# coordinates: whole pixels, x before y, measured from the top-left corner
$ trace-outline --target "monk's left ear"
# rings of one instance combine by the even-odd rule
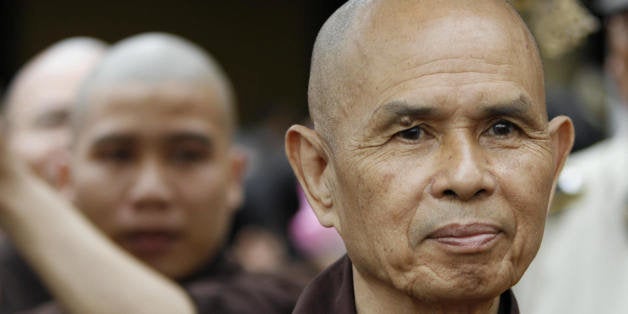
[[[555,167],[554,180],[555,184],[562,168],[573,146],[574,140],[574,128],[571,120],[565,116],[557,116],[549,122],[549,130],[551,143],[553,162]]]

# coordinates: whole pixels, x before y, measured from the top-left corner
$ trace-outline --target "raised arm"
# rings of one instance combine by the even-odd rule
[[[35,176],[7,150],[4,137],[0,136],[0,226],[34,269],[62,307],[70,313],[195,313],[192,302],[183,289],[173,282],[139,262],[111,242],[95,228],[68,202]]]

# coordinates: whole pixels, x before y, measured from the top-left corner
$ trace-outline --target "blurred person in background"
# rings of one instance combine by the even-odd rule
[[[3,125],[9,147],[18,158],[22,159],[41,177],[54,185],[55,161],[66,153],[69,145],[69,112],[76,102],[79,85],[88,73],[101,58],[106,49],[106,44],[96,39],[84,37],[67,38],[54,44],[37,55],[18,72],[8,88],[4,106]]]
[[[570,117],[574,125],[576,135],[572,153],[590,146],[603,139],[606,135],[603,126],[604,121],[603,116],[603,76],[596,47],[590,47],[596,43],[590,43],[591,35],[600,29],[600,22],[587,8],[584,4],[577,0],[512,0],[513,4],[523,16],[538,42],[544,67],[548,116],[552,118],[559,115],[565,115]]]
[[[284,272],[296,260],[287,235],[287,226],[289,221],[298,207],[298,202],[296,188],[296,180],[284,153],[283,142],[283,134],[296,114],[282,109],[286,106],[275,105],[261,106],[258,116],[263,117],[260,123],[240,130],[236,138],[238,145],[247,154],[247,169],[244,181],[244,202],[235,215],[232,233],[232,248],[237,259],[248,270],[264,272]]]
[[[296,249],[311,265],[317,273],[323,270],[332,264],[346,253],[344,244],[336,229],[325,227],[320,224],[306,198],[300,185],[298,189],[299,201],[299,209],[292,219],[289,226],[290,238]]]
[[[344,253],[344,247],[336,231],[332,228],[326,228],[321,226],[309,206],[286,158],[284,146],[284,134],[288,126],[297,119],[298,113],[280,108],[286,106],[270,106],[258,115],[264,117],[261,124],[240,131],[237,139],[238,143],[247,154],[247,173],[245,177],[245,199],[235,218],[232,248],[239,262],[246,268],[254,271],[288,273],[294,278],[302,278],[305,284],[322,269],[329,265]],[[304,124],[311,124],[308,118]]]
[[[38,54],[18,72],[8,88],[3,109],[2,126],[7,148],[28,165],[35,174],[54,186],[58,187],[58,168],[68,153],[70,133],[70,111],[76,104],[80,84],[106,51],[106,44],[98,39],[83,37],[74,37],[57,42]],[[36,276],[8,241],[3,241],[0,245],[0,313],[11,313],[50,300],[50,296]]]
[[[628,0],[602,0],[592,2],[605,19],[606,45],[605,71],[607,78],[607,95],[609,138],[571,156],[560,178],[552,212],[548,220],[542,245],[538,255],[516,288],[522,309],[525,313],[628,313],[628,299],[624,296],[628,288],[628,175],[628,82]]]
[[[232,215],[241,201],[244,157],[231,145],[236,124],[235,101],[230,82],[212,57],[197,46],[181,38],[169,34],[151,33],[131,37],[113,46],[81,86],[79,100],[72,114],[71,156],[66,180],[62,180],[61,187],[87,219],[77,214],[73,207],[28,174],[4,147],[0,181],[0,221],[18,248],[54,295],[62,309],[78,313],[290,313],[300,288],[289,281],[271,276],[245,273],[223,253]],[[59,311],[53,303],[38,309],[44,311]]]

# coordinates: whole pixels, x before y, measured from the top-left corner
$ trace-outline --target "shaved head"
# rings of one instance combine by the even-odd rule
[[[114,45],[104,59],[91,74],[81,88],[74,119],[79,125],[83,114],[90,105],[90,99],[95,91],[122,86],[126,84],[140,84],[144,86],[152,86],[171,83],[191,85],[197,85],[210,89],[219,96],[218,103],[226,113],[229,128],[233,128],[235,123],[234,100],[231,84],[214,58],[197,45],[178,36],[162,33],[148,33],[131,37]]]
[[[328,141],[333,142],[329,136],[338,122],[347,118],[351,111],[347,105],[356,100],[356,95],[364,94],[365,88],[372,87],[373,77],[368,77],[369,70],[397,66],[396,62],[406,62],[416,59],[425,64],[437,59],[444,53],[443,46],[459,45],[461,49],[467,49],[466,53],[468,58],[479,58],[483,53],[480,46],[465,45],[465,41],[452,41],[451,36],[457,32],[485,35],[490,32],[492,36],[504,41],[503,47],[494,47],[503,50],[514,49],[521,53],[506,55],[500,62],[526,63],[522,67],[534,72],[534,84],[538,84],[538,97],[544,99],[542,66],[536,44],[531,34],[515,10],[504,0],[478,1],[405,1],[359,0],[347,2],[328,19],[318,34],[313,51],[308,94],[309,109],[316,128]],[[429,32],[440,23],[449,31]],[[476,24],[471,25],[474,20],[486,20],[479,30]],[[451,24],[451,18],[457,21]],[[412,55],[406,53],[411,50]]]
[[[107,44],[96,39],[83,37],[74,37],[58,42],[37,55],[20,70],[8,88],[3,118],[8,141],[11,150],[27,163],[39,176],[50,182],[56,181],[53,169],[67,149],[69,142],[69,117],[71,109],[76,104],[79,86],[105,52]]]
[[[24,104],[28,98],[32,98],[35,89],[46,89],[50,82],[54,80],[65,80],[66,77],[74,81],[74,78],[83,77],[99,59],[104,53],[106,49],[106,44],[99,40],[93,38],[83,37],[73,37],[61,41],[52,45],[37,55],[30,61],[18,72],[8,88],[5,103],[5,117],[10,125],[12,120],[15,120],[11,117],[19,113],[17,108],[23,106],[28,106],[28,104]]]

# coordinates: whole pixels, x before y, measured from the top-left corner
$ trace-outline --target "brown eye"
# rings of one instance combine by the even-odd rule
[[[493,135],[502,137],[507,136],[511,134],[516,131],[516,126],[512,123],[508,121],[504,120],[500,120],[494,124],[490,127],[489,132]]]
[[[405,140],[415,141],[420,139],[423,135],[424,131],[422,130],[420,126],[416,126],[405,130],[403,130],[397,133],[397,136]]]

